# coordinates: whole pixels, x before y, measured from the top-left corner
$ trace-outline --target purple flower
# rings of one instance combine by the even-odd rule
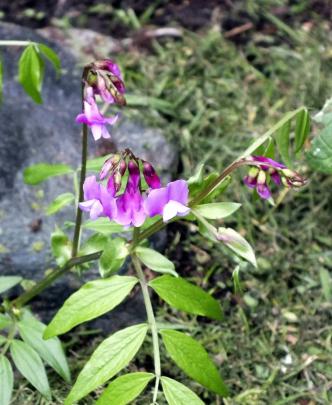
[[[107,188],[97,182],[95,176],[90,176],[85,179],[83,187],[84,193],[84,202],[80,202],[79,206],[81,210],[90,213],[90,218],[94,220],[102,216],[106,216],[112,219],[116,214],[117,209],[115,200],[114,196],[115,192],[114,184],[110,181],[108,182],[108,186]]]
[[[117,198],[117,216],[113,219],[118,223],[127,227],[132,225],[136,227],[141,226],[144,222],[146,218],[146,214],[144,208],[144,199],[141,193],[140,186],[140,173],[139,168],[136,163],[130,161],[128,165],[129,174],[127,183],[125,191],[122,195]]]
[[[170,182],[165,188],[154,189],[150,191],[145,202],[145,207],[147,214],[151,217],[158,215],[162,215],[164,222],[168,221],[176,216],[184,216],[188,214],[191,208],[187,207],[188,202],[188,198],[189,192],[187,182],[183,180],[176,180],[178,181]]]
[[[107,118],[102,115],[98,109],[98,107],[93,97],[89,97],[84,103],[84,113],[80,114],[76,117],[76,123],[83,123],[91,127],[92,134],[95,140],[96,141],[102,137],[105,138],[110,138],[110,135],[106,127],[107,124],[112,125],[117,121],[118,115],[111,117]]]
[[[152,165],[148,162],[144,161],[143,166],[143,172],[145,180],[149,187],[153,189],[160,188],[161,186],[161,184],[160,179]]]

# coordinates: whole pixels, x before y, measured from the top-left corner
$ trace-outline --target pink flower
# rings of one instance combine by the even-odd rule
[[[189,213],[190,209],[187,205],[189,192],[187,182],[183,180],[176,180],[178,181],[170,182],[165,188],[154,189],[149,193],[145,202],[145,210],[150,217],[157,215],[162,215],[165,222],[177,216],[184,216]]]
[[[102,115],[98,109],[98,107],[93,97],[88,97],[88,101],[84,101],[84,113],[80,114],[76,117],[76,123],[83,123],[91,127],[92,134],[96,142],[99,138],[110,138],[110,135],[106,127],[107,124],[114,125],[118,118],[118,115],[107,118]]]

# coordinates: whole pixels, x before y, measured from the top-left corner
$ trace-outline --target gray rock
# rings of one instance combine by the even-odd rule
[[[44,212],[45,207],[58,195],[67,191],[72,191],[73,183],[71,176],[56,177],[34,187],[25,185],[23,181],[23,169],[29,165],[41,162],[64,163],[77,167],[80,161],[80,127],[73,121],[80,108],[80,70],[76,67],[77,63],[74,57],[55,43],[50,42],[41,37],[32,30],[10,24],[0,23],[0,39],[29,40],[46,43],[58,53],[62,61],[63,73],[60,78],[56,78],[53,68],[47,63],[42,94],[44,102],[41,106],[37,105],[26,95],[17,81],[17,61],[23,49],[16,47],[7,47],[2,49],[2,57],[4,65],[4,99],[0,109],[1,118],[0,125],[0,275],[21,275],[27,279],[38,280],[43,278],[45,270],[54,266],[50,252],[49,236],[57,224],[61,226],[65,221],[73,221],[75,213],[73,208],[68,208],[55,216],[47,217]],[[123,119],[121,124],[113,130],[113,138],[119,148],[131,147],[135,153],[155,164],[158,169],[168,176],[175,166],[177,155],[174,149],[165,139],[161,131],[148,128],[136,123],[128,122]],[[33,303],[40,312],[44,318],[49,318],[77,285],[74,276],[68,276],[61,279]],[[132,323],[137,317],[136,310],[132,312],[132,319],[126,307],[126,312],[120,310],[118,314],[118,324]],[[99,143],[96,147],[90,136],[89,150],[91,157],[101,148]]]

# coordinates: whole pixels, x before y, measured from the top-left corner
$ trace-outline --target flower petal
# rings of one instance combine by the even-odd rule
[[[163,213],[163,218],[164,222],[166,222],[171,219],[177,216],[177,215],[182,216],[184,216],[188,214],[190,210],[190,208],[185,206],[177,201],[171,200],[164,206]]]
[[[189,191],[187,183],[185,180],[177,180],[173,182],[171,182],[167,185],[168,195],[168,200],[173,200],[185,205],[188,203],[188,199]]]

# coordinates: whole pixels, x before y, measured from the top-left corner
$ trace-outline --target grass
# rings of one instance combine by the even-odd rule
[[[166,375],[180,378],[209,404],[243,405],[332,404],[332,332],[331,323],[332,287],[330,275],[332,265],[331,178],[308,171],[304,159],[300,157],[298,166],[309,175],[310,183],[302,191],[285,194],[277,208],[271,208],[268,204],[253,200],[236,175],[226,197],[242,203],[243,207],[229,223],[243,233],[255,247],[259,264],[258,269],[241,265],[242,295],[233,293],[232,272],[239,263],[221,246],[213,245],[200,237],[190,225],[170,226],[168,252],[182,273],[221,299],[225,313],[225,322],[218,324],[176,313],[165,306],[158,307],[158,319],[179,323],[204,344],[214,359],[231,390],[233,396],[223,401],[208,393],[181,374],[164,353],[162,367]],[[220,169],[248,145],[250,141],[273,125],[283,113],[304,104],[313,111],[321,107],[332,92],[332,43],[328,36],[328,26],[313,15],[314,26],[310,33],[304,31],[295,18],[292,26],[282,24],[271,16],[265,16],[276,30],[272,36],[261,32],[250,32],[244,43],[236,45],[225,40],[215,28],[199,33],[185,32],[181,40],[152,43],[152,51],[137,50],[119,57],[129,92],[129,115],[133,118],[143,119],[147,124],[164,129],[165,135],[179,146],[181,176],[188,177],[201,161],[205,163],[207,171]],[[93,347],[83,339],[69,346],[70,362],[75,372],[79,372]],[[26,386],[20,385],[14,404],[43,404],[43,400]],[[53,375],[51,380],[57,404],[61,404],[68,388]],[[150,346],[145,343],[136,363],[139,369],[151,363]],[[148,404],[152,397],[148,389],[136,404]],[[88,404],[94,402],[91,398],[81,402]]]

